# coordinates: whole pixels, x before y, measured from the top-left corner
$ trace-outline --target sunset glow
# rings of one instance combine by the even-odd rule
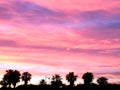
[[[54,75],[55,74],[59,74],[63,77],[68,73],[72,71],[76,73],[81,79],[81,75],[86,72],[93,72],[96,78],[99,76],[104,76],[108,77],[111,82],[120,82],[120,0],[0,0],[0,77],[2,77],[7,69],[16,69],[22,72],[27,71],[32,74],[32,79],[31,83],[37,81],[39,81],[41,77]]]

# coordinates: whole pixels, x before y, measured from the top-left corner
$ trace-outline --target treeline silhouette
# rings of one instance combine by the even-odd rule
[[[37,85],[29,84],[28,86],[28,82],[31,80],[32,76],[33,75],[28,72],[23,72],[21,75],[20,71],[16,70],[8,69],[10,70],[6,70],[6,72],[3,76],[2,80],[0,82],[1,88],[0,90],[120,90],[120,84],[113,84],[109,83],[107,78],[105,77],[99,77],[97,80],[97,84],[93,83],[94,76],[92,72],[87,72],[82,75],[82,78],[84,82],[83,84],[79,84],[75,85],[75,81],[78,79],[78,75],[74,75],[76,74],[74,72],[70,72],[65,76],[67,77],[65,77],[69,84],[69,85],[64,84],[62,81],[62,79],[60,75],[58,74],[53,75],[51,79],[50,83],[49,85],[45,79],[40,80],[40,83]],[[20,81],[21,80],[25,83],[22,85],[17,85]]]

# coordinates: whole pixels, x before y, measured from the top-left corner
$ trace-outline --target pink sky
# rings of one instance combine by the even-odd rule
[[[1,0],[0,3],[0,78],[4,75],[6,69],[16,69],[22,72],[27,71],[31,73],[33,77],[31,82],[39,81],[41,77],[46,76],[50,76],[55,74],[59,74],[63,77],[68,73],[72,71],[79,75],[79,78],[81,78],[82,74],[86,72],[93,72],[93,73],[97,79],[100,76],[106,76],[112,82],[119,82],[120,80],[120,21],[120,0]]]

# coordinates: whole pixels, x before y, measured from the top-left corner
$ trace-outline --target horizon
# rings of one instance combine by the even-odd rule
[[[40,80],[39,77],[44,79],[43,77],[47,76],[51,76],[55,74],[59,74],[63,77],[70,72],[75,72],[76,75],[81,75],[86,72],[91,72],[95,75],[95,79],[102,76],[107,77],[110,82],[120,82],[120,9],[120,0],[62,0],[1,0],[0,3],[0,81],[4,74],[6,69],[15,69],[21,72],[29,71],[32,75],[31,83],[35,83],[37,79]]]

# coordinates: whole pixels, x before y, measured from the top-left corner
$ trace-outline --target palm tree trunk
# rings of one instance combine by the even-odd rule
[[[25,84],[26,87],[28,83],[27,79],[24,84]]]

